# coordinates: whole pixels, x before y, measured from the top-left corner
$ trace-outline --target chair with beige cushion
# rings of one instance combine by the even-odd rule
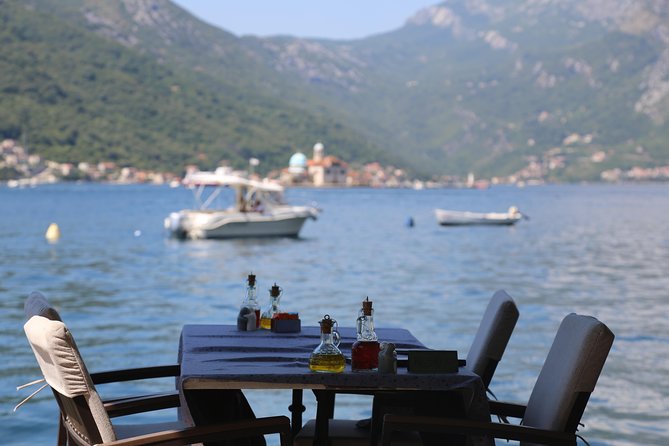
[[[486,389],[488,389],[497,366],[501,359],[519,317],[519,311],[512,297],[503,290],[499,290],[494,293],[489,302],[484,313],[466,359],[466,367],[481,377]],[[371,429],[375,430],[370,441],[370,427],[361,430],[359,421],[349,420],[330,420],[328,435],[333,444],[352,445],[367,445],[371,443],[375,443],[376,437],[380,432],[381,417],[385,411],[384,407],[391,407],[398,404],[404,406],[411,405],[411,401],[406,401],[406,397],[393,391],[374,398],[374,414]],[[294,440],[296,445],[306,445],[312,443],[315,430],[315,420],[309,420]]]
[[[112,417],[126,415],[143,411],[173,408],[180,406],[179,393],[175,390],[157,393],[102,399],[108,414]],[[169,364],[146,367],[110,370],[89,374],[94,385],[99,385],[118,382],[175,377],[180,374],[180,366],[176,364]],[[62,321],[60,314],[45,297],[41,292],[34,291],[27,298],[24,305],[24,312],[28,320],[33,316],[41,316],[54,321]],[[57,445],[62,446],[67,443],[67,432],[60,416]]]
[[[521,424],[482,422],[434,417],[419,417],[388,414],[384,417],[382,444],[386,446],[394,444],[393,437],[398,432],[416,431],[437,434],[448,434],[481,435],[497,438],[520,441],[523,446],[536,444],[575,445],[577,429],[590,396],[594,389],[615,337],[607,326],[593,317],[571,314],[562,321],[526,406],[506,403],[491,402],[491,413],[522,419]]]
[[[59,444],[88,446],[95,444],[133,445],[150,444],[188,444],[209,441],[256,437],[273,433],[280,434],[282,446],[290,443],[290,423],[287,417],[271,417],[194,427],[185,425],[180,421],[145,424],[128,424],[112,423],[112,417],[144,412],[165,408],[165,404],[154,404],[144,401],[143,397],[136,399],[124,399],[106,403],[102,401],[88,372],[71,333],[57,315],[49,311],[51,318],[36,314],[32,315],[23,327],[46,382],[52,389],[60,410],[62,431],[59,437]],[[36,295],[26,303],[26,312],[30,314],[48,311],[48,306]]]
[[[172,377],[179,376],[180,368],[179,364],[167,364],[147,367],[124,369],[116,369],[90,374],[94,384],[103,384],[117,382],[159,378]],[[35,291],[28,296],[24,305],[24,312],[28,320],[33,316],[41,316],[51,320],[64,322],[59,313],[48,301],[42,293]],[[174,391],[162,393],[141,396],[141,398],[153,398],[153,404],[158,404],[158,400],[162,400],[163,404],[170,404],[170,402],[178,402],[178,393]],[[126,398],[137,400],[140,396],[133,396]],[[117,399],[113,401],[119,401],[122,399]]]

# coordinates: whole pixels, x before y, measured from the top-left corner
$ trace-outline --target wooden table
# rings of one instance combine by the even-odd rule
[[[233,325],[185,325],[182,330],[179,353],[181,372],[178,384],[190,412],[188,416],[197,424],[215,421],[209,417],[236,417],[244,414],[217,411],[208,406],[206,410],[194,406],[203,405],[211,406],[216,400],[220,403],[221,392],[245,389],[293,389],[293,401],[290,407],[294,432],[302,427],[302,389],[314,390],[318,399],[316,438],[327,438],[327,419],[332,409],[327,403],[337,392],[370,393],[389,391],[460,391],[465,397],[466,417],[471,419],[490,420],[487,398],[481,378],[461,367],[458,373],[428,374],[408,373],[405,368],[398,368],[398,374],[382,374],[374,372],[352,372],[349,364],[343,373],[329,374],[311,372],[308,367],[309,356],[320,341],[320,327],[302,327],[301,333],[275,333],[265,330],[247,332],[239,331]],[[380,341],[394,342],[398,349],[421,349],[426,347],[407,330],[392,328],[376,328]],[[340,347],[345,356],[350,357],[351,346],[355,339],[355,329],[347,327],[340,327],[341,342]]]

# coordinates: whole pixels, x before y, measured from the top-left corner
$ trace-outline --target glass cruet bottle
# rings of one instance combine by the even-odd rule
[[[357,335],[357,340],[352,344],[351,361],[353,371],[374,371],[378,370],[378,356],[380,349],[380,345],[374,327],[372,301],[367,297],[362,303],[362,307],[359,313],[356,325]]]
[[[329,373],[339,373],[343,371],[345,367],[345,360],[344,356],[338,347],[340,338],[337,329],[337,322],[331,318],[327,313],[320,322],[321,341],[311,354],[309,362],[309,367],[311,371]]]
[[[271,321],[274,315],[279,312],[279,304],[282,290],[275,282],[269,291],[270,298],[269,302],[269,306],[263,312],[260,319],[260,328],[267,329],[271,329]]]
[[[247,308],[251,312],[255,314],[255,328],[258,328],[260,325],[260,306],[257,300],[257,295],[256,276],[253,274],[249,274],[247,278],[246,296],[242,305],[242,308]]]

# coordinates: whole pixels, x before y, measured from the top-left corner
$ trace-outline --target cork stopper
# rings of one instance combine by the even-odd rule
[[[270,296],[273,297],[277,297],[279,296],[281,292],[281,288],[275,283],[274,284],[270,290]]]
[[[362,305],[363,315],[367,316],[371,316],[372,314],[372,304],[373,302],[369,300],[369,297],[365,297],[367,298],[362,302]]]
[[[323,319],[319,322],[321,329],[321,333],[331,333],[332,331],[332,327],[335,321],[327,314],[326,314]]]
[[[256,280],[256,276],[253,274],[249,274],[248,277],[247,281],[249,286],[255,286]]]

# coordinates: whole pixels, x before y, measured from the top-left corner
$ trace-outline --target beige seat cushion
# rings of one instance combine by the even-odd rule
[[[513,299],[503,290],[498,290],[492,297],[483,316],[473,342],[469,350],[466,360],[467,369],[483,377],[490,360],[500,361],[519,317],[519,312]],[[487,387],[490,383],[484,383]]]
[[[67,398],[84,397],[90,409],[103,441],[108,442],[116,439],[111,423],[101,400],[93,384],[74,340],[64,323],[56,320],[51,320],[41,316],[32,316],[23,327],[29,341],[46,382],[56,391]]]
[[[80,396],[87,396],[93,389],[92,383],[87,379],[88,373],[82,361],[75,343],[69,331],[63,322],[51,320],[41,316],[33,316],[24,324],[24,329],[45,379],[48,384],[59,393],[69,398]]]
[[[357,420],[341,420],[333,419],[329,421],[328,433],[330,438],[331,446],[343,445],[348,446],[369,446],[370,440],[370,429],[361,429],[356,426]],[[315,420],[312,419],[307,422],[295,438],[293,442],[294,446],[312,446],[315,432]],[[393,435],[392,446],[413,446],[422,444],[420,437],[417,433],[409,432],[398,432]]]
[[[572,408],[579,392],[592,393],[613,342],[614,336],[607,326],[593,317],[574,314],[570,314],[563,319],[537,380],[527,405],[523,424],[534,427],[552,430],[564,430]]]

